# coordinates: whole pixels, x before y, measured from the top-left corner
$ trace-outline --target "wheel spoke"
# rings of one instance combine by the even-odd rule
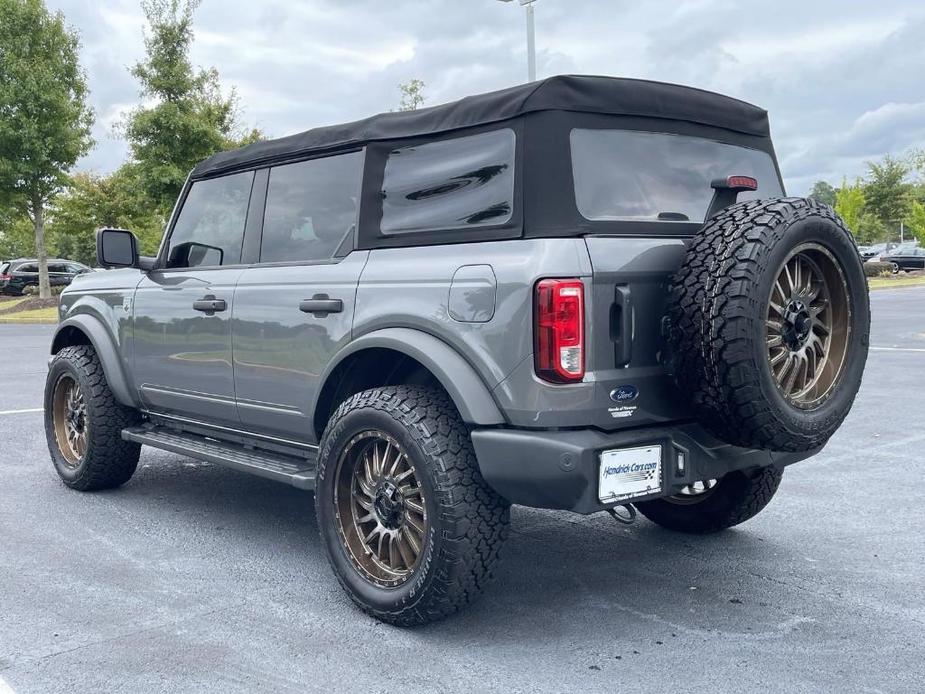
[[[421,551],[421,543],[415,538],[413,533],[409,530],[407,526],[403,526],[400,532],[408,543],[415,557],[419,556]]]

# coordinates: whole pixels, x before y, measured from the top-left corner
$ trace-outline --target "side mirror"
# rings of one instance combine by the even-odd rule
[[[137,238],[132,232],[123,229],[104,228],[97,230],[97,260],[100,265],[107,268],[138,267],[139,263],[138,246]]]

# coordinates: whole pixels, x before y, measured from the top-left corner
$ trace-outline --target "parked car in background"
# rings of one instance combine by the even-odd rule
[[[859,246],[858,251],[863,261],[876,260],[874,261],[880,260],[883,255],[888,253],[900,245],[894,242],[888,242],[886,243],[880,243],[867,246]]]
[[[30,258],[21,258],[3,263],[0,267],[0,294],[23,295],[29,286],[39,286],[38,259]],[[64,259],[49,258],[48,263],[49,281],[51,286],[67,286],[78,275],[93,271],[89,267],[78,262]]]
[[[909,272],[915,270],[921,270],[925,269],[925,249],[912,244],[904,244],[890,252],[881,256],[880,260],[890,264],[893,274],[897,274],[901,271]]]

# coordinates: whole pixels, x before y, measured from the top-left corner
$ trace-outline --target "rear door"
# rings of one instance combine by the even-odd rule
[[[369,252],[351,251],[356,225],[363,153],[358,151],[270,168],[258,258],[259,262],[245,270],[238,281],[233,314],[233,345],[236,400],[241,423],[249,430],[310,442],[314,439],[312,421],[314,400],[320,387],[320,378],[330,360],[350,339],[357,284]]]
[[[237,424],[231,349],[231,322],[235,285],[243,270],[241,257],[245,227],[254,173],[244,172],[192,183],[183,203],[158,268],[146,274],[137,287],[134,302],[134,372],[142,399],[150,410],[224,424]]]

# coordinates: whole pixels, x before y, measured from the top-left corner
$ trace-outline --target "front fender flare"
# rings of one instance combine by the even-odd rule
[[[87,337],[97,354],[102,365],[107,382],[116,400],[126,406],[136,408],[139,404],[134,397],[112,337],[107,329],[99,319],[87,314],[79,314],[68,318],[59,324],[52,341],[52,356],[58,352],[59,336],[68,328],[79,330]]]
[[[349,356],[365,349],[380,348],[394,350],[414,359],[430,371],[448,393],[466,423],[485,426],[505,424],[505,419],[485,384],[473,367],[453,348],[441,340],[427,333],[407,328],[386,328],[362,335],[341,350],[329,364],[320,381],[325,384],[332,372]],[[313,412],[318,404],[316,395]]]

